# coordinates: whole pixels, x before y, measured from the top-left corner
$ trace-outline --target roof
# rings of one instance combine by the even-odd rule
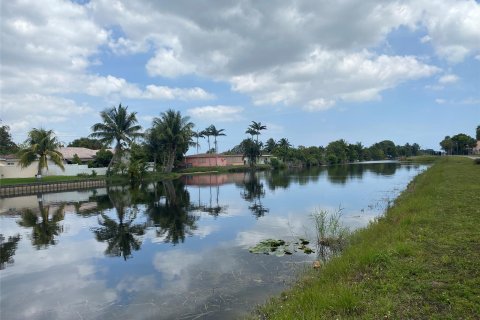
[[[73,159],[74,155],[77,154],[77,156],[81,159],[93,159],[98,151],[99,150],[94,150],[86,148],[80,147],[62,147],[57,150],[63,155],[64,159]]]

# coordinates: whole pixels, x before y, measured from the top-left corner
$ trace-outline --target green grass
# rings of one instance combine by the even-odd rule
[[[304,273],[294,287],[260,307],[251,317],[258,319],[480,319],[480,167],[470,159],[458,157],[442,157],[428,170],[414,179],[383,218],[352,235],[349,246],[341,256],[334,258],[319,270],[310,270]]]
[[[104,179],[106,176],[87,177],[69,176],[45,176],[40,179],[34,177],[28,178],[4,178],[0,180],[0,186],[11,185],[23,184],[36,183],[49,183],[53,182],[74,181],[82,181],[90,179]]]
[[[413,156],[401,159],[402,162],[425,163],[432,163],[440,159],[442,157],[438,156],[428,155],[423,155],[421,156]]]

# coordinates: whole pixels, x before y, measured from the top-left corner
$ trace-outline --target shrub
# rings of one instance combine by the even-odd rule
[[[475,164],[480,165],[480,158],[476,158],[474,161]]]

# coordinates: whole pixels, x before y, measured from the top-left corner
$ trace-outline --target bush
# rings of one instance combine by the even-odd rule
[[[475,164],[480,165],[480,158],[476,158],[474,161]]]
[[[91,177],[96,177],[97,176],[97,172],[94,170],[92,170]]]

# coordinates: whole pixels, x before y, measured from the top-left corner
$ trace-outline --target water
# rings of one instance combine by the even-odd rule
[[[311,214],[316,208],[333,212],[342,208],[341,222],[352,230],[364,226],[381,214],[390,203],[425,166],[390,163],[375,163],[292,171],[189,176],[177,181],[151,184],[133,188],[119,186],[89,190],[0,199],[0,220],[2,244],[0,279],[0,319],[228,319],[240,316],[291,284],[299,270],[310,267],[317,254],[298,253],[282,257],[250,254],[248,248],[267,238],[290,239],[301,237],[313,240],[315,236]]]

